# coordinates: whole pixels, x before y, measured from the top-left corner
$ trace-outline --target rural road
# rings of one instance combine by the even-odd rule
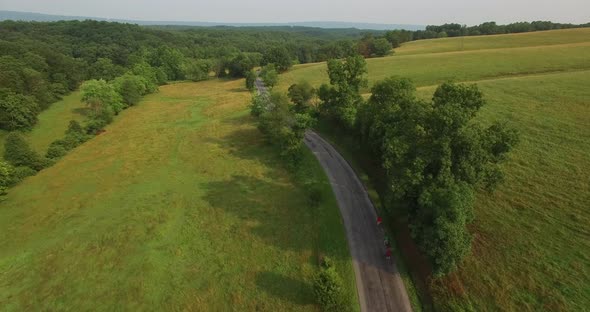
[[[383,241],[383,233],[376,224],[377,215],[366,191],[354,171],[338,152],[327,142],[313,131],[307,131],[305,135],[305,143],[314,154],[324,169],[329,179],[339,206],[345,228],[353,263],[360,306],[362,312],[377,311],[412,311],[410,302],[405,287],[393,258],[389,261],[385,259],[385,249]],[[256,85],[259,92],[263,94],[267,92],[262,81],[257,80]]]
[[[354,267],[361,311],[412,311],[405,287],[395,264],[395,259],[388,261],[384,258],[385,248],[383,242],[383,235],[376,223],[377,215],[365,189],[353,170],[337,151],[328,143],[313,131],[308,131],[305,136],[305,143],[315,155],[324,169],[330,181],[339,206],[345,227]]]

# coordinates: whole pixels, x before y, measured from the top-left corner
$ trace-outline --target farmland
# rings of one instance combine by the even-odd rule
[[[367,60],[369,84],[392,75],[412,78],[422,98],[430,98],[437,84],[450,80],[458,82],[476,82],[484,93],[487,103],[478,116],[479,123],[488,124],[496,120],[505,120],[520,132],[521,141],[504,165],[506,180],[494,193],[479,192],[475,209],[476,218],[470,229],[476,235],[471,253],[457,272],[431,285],[435,307],[474,310],[581,310],[590,305],[590,249],[587,225],[590,220],[590,180],[587,173],[590,169],[590,89],[590,30],[578,29],[513,35],[440,39],[406,43],[398,49],[399,55]],[[300,65],[283,75],[279,89],[284,90],[292,83],[306,79],[316,86],[327,80],[325,63]]]
[[[320,255],[330,256],[336,263],[348,297],[356,298],[351,262],[338,210],[329,185],[319,166],[311,154],[306,154],[304,169],[295,175],[284,169],[275,149],[266,144],[246,111],[250,96],[243,86],[243,80],[197,82],[163,85],[159,93],[147,96],[137,105],[122,112],[106,131],[74,150],[53,166],[15,186],[0,204],[0,305],[5,310],[158,310],[227,310],[237,306],[247,310],[316,310],[311,281]],[[323,200],[318,208],[309,207],[305,186],[310,183],[319,184]],[[41,116],[39,127],[46,125],[56,132],[64,131],[71,116],[69,108],[58,114],[64,120],[49,126]],[[47,142],[36,129],[29,135],[33,144],[41,149]]]

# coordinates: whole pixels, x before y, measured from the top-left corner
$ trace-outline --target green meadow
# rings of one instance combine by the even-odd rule
[[[411,78],[417,86],[425,86],[438,84],[444,81],[471,81],[504,77],[567,71],[590,69],[590,32],[584,28],[575,30],[586,35],[586,41],[578,42],[576,36],[571,43],[565,45],[529,46],[525,44],[519,47],[490,50],[478,50],[443,53],[417,53],[409,55],[396,55],[368,60],[369,84],[382,80],[393,75]],[[282,91],[287,89],[292,84],[305,79],[314,85],[318,85],[328,80],[325,63],[298,65],[288,72],[282,75],[277,88]],[[561,37],[561,31],[554,31],[552,36]],[[503,37],[499,36],[491,36],[488,40],[492,41]],[[442,39],[443,40],[461,40],[461,38]],[[518,36],[535,35],[536,32]],[[429,42],[436,43],[436,39]]]
[[[317,311],[312,289],[312,280],[320,256],[329,256],[334,260],[343,279],[346,293],[352,300],[352,310],[358,310],[352,265],[338,209],[328,181],[311,153],[306,155],[304,170],[294,174],[283,168],[278,152],[265,143],[248,112],[250,93],[243,89],[244,80],[226,81],[213,80],[199,83],[182,83],[162,86],[160,92],[148,96],[139,104],[122,112],[105,132],[72,151],[56,164],[12,188],[0,205],[0,305],[6,311],[83,310],[177,310],[226,311],[236,309],[247,311]],[[39,127],[46,127],[57,133],[62,132],[71,118],[73,106],[54,113],[61,122],[50,117],[42,118]],[[29,135],[35,147],[42,148],[53,139],[53,134],[36,129]],[[323,199],[318,208],[310,205],[306,188],[310,183],[320,188]]]
[[[368,60],[369,84],[392,75],[411,78],[418,88],[418,95],[428,100],[438,84],[448,80],[477,83],[484,93],[487,103],[478,116],[478,121],[485,124],[502,119],[519,130],[521,141],[504,165],[506,180],[494,193],[479,192],[475,209],[476,220],[470,227],[475,236],[471,255],[466,259],[459,271],[431,284],[430,288],[435,308],[447,307],[453,310],[498,311],[585,310],[590,304],[590,210],[590,102],[590,29],[577,29],[510,35],[439,39],[406,43],[396,51],[400,55]],[[327,80],[325,64],[299,65],[291,71],[282,75],[281,90],[298,81],[307,80],[317,86]],[[339,148],[348,149],[345,143]]]
[[[84,119],[85,109],[85,104],[81,102],[81,94],[78,90],[66,96],[61,100],[53,104],[47,109],[42,112],[38,115],[38,122],[32,130],[24,133],[29,143],[33,149],[42,155],[46,153],[48,146],[54,141],[63,137],[70,120],[75,120],[80,122]],[[4,140],[6,132],[0,130],[0,151],[4,152]]]

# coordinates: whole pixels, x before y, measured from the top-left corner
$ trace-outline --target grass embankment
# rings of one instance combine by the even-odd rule
[[[520,131],[521,141],[504,165],[506,180],[492,195],[482,191],[478,195],[475,208],[476,219],[471,228],[475,236],[472,255],[467,258],[459,271],[431,286],[435,307],[451,306],[455,310],[494,311],[498,310],[519,311],[559,310],[580,311],[590,306],[590,233],[587,226],[590,222],[590,178],[590,88],[590,70],[584,70],[590,62],[587,42],[568,46],[554,46],[454,53],[442,53],[369,60],[369,80],[376,81],[386,70],[375,67],[378,63],[388,70],[388,75],[410,76],[420,86],[438,83],[445,77],[461,75],[463,81],[473,81],[482,79],[481,71],[513,65],[511,75],[503,75],[503,70],[497,70],[497,78],[478,82],[488,102],[477,119],[484,124],[497,120],[506,120]],[[535,70],[545,68],[548,60],[558,73],[531,75],[528,69],[521,67],[527,57],[526,64]],[[404,65],[403,60],[412,57],[433,60],[422,64]],[[449,67],[448,58],[454,55],[465,60],[461,66]],[[419,94],[425,98],[431,97],[435,87],[419,88]],[[292,81],[309,78],[306,70],[299,78],[296,70],[290,73]],[[359,157],[344,141],[340,148],[349,150],[348,157]],[[575,55],[581,63],[574,65],[567,55]],[[564,31],[543,33],[560,37]],[[432,66],[439,61],[444,71]],[[489,41],[503,36],[492,36]],[[589,30],[571,30],[582,32]]]
[[[78,90],[66,96],[61,100],[52,104],[38,115],[38,123],[34,126],[32,130],[28,132],[24,132],[26,138],[33,149],[41,155],[45,155],[48,147],[55,140],[63,138],[70,121],[75,120],[80,122],[84,121],[85,105],[81,100],[81,94]],[[4,151],[4,142],[7,132],[0,130],[0,159]]]
[[[273,311],[290,310],[317,310],[313,296],[311,279],[316,270],[318,254],[327,255],[334,259],[346,285],[346,294],[355,299],[354,274],[337,206],[329,184],[312,155],[306,155],[306,169],[295,176],[284,170],[276,151],[264,142],[247,111],[250,94],[242,89],[243,81],[184,83],[164,86],[159,93],[148,96],[138,105],[125,111],[101,134],[72,151],[56,164],[12,188],[0,207],[0,304],[5,310],[196,310],[215,311],[236,309]],[[310,207],[304,185],[311,181],[321,184],[324,200],[319,208]]]

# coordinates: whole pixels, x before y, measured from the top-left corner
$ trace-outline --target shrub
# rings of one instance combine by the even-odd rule
[[[6,190],[11,183],[12,183],[13,173],[14,170],[12,166],[6,162],[0,161],[0,195],[4,195],[6,194]]]
[[[85,127],[88,134],[96,134],[101,130],[107,125],[113,121],[114,115],[113,111],[108,107],[99,111],[93,114],[92,114]]]
[[[31,149],[29,145],[19,133],[13,132],[8,135],[6,139],[5,146],[4,158],[12,165],[16,167],[22,166],[26,166],[37,170],[41,170],[42,161],[37,153]]]
[[[350,306],[347,301],[343,291],[343,283],[335,268],[330,262],[326,262],[327,258],[325,258],[322,267],[314,280],[314,293],[318,302],[324,311],[336,311],[341,312],[350,310]]]
[[[65,140],[57,140],[53,142],[52,142],[48,148],[46,155],[47,158],[54,159],[60,158],[66,155],[69,150],[70,150],[67,146]]]
[[[24,166],[20,166],[22,167],[17,167],[13,169],[13,171],[10,183],[11,183],[11,185],[17,184],[26,178],[30,176],[34,176],[37,172],[37,171],[31,168]]]

